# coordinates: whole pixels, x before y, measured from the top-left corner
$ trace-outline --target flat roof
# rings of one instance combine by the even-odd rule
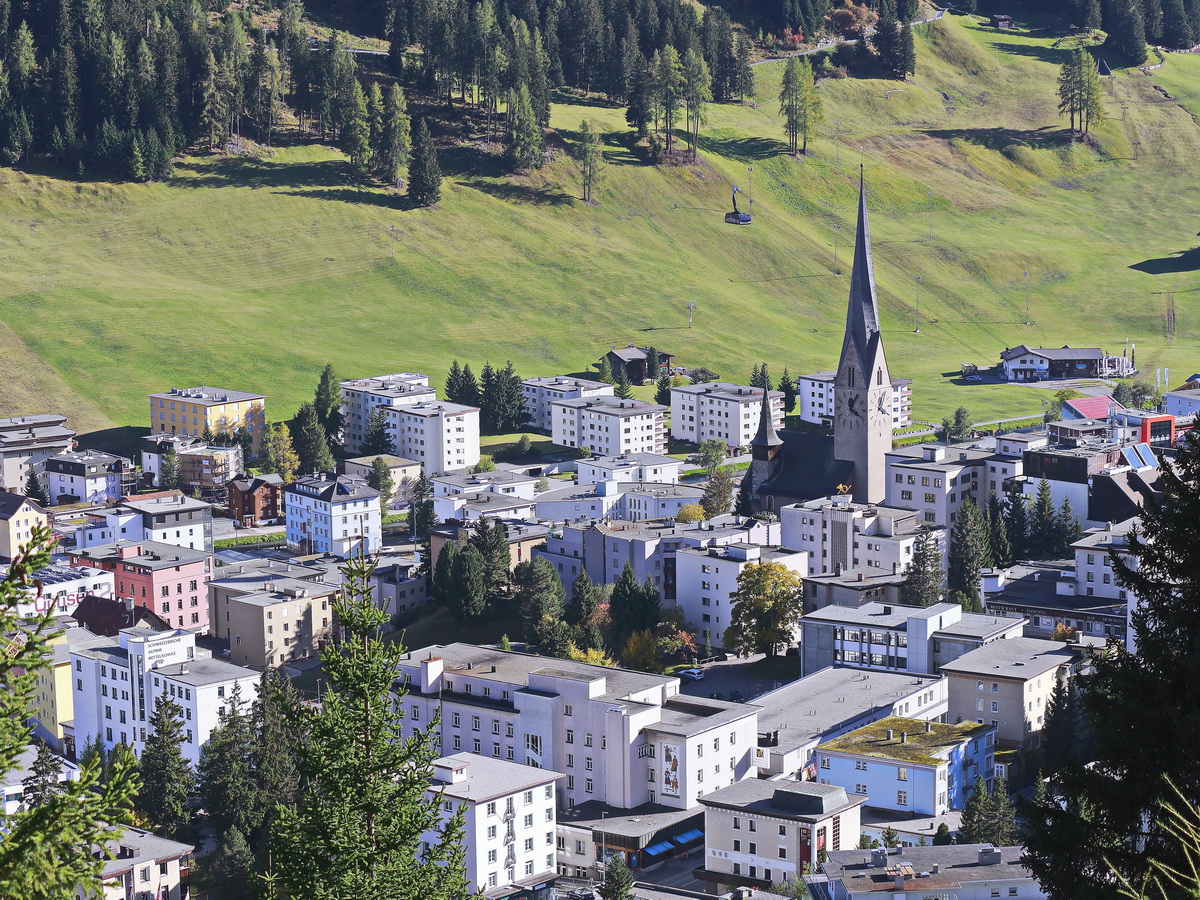
[[[200,386],[189,388],[180,389],[172,388],[168,392],[153,393],[148,396],[153,399],[176,400],[206,406],[265,399],[265,395],[257,393],[226,389],[209,386]]]
[[[124,540],[71,551],[71,555],[95,562],[119,562],[146,567],[153,570],[200,562],[211,557],[207,551],[182,548],[175,545],[152,541],[137,541]],[[120,557],[119,550],[137,545],[141,550],[137,555]]]
[[[640,400],[626,400],[611,396],[599,396],[586,398],[572,398],[552,401],[550,405],[579,409],[583,408],[595,412],[624,417],[635,416],[669,411],[669,407]]]
[[[677,458],[650,453],[629,453],[604,457],[594,457],[576,462],[577,471],[580,466],[605,469],[627,468],[650,465],[675,466],[683,466],[685,462]]]
[[[705,806],[718,806],[755,812],[778,817],[813,822],[835,815],[867,802],[868,796],[847,792],[844,787],[811,782],[781,781],[747,778],[700,797],[699,802]]]
[[[992,730],[992,726],[966,722],[954,724],[947,724],[895,716],[881,719],[819,745],[818,752],[828,751],[926,765],[937,765],[946,760],[944,755],[952,748]],[[890,730],[893,737],[887,738]]]
[[[558,387],[567,388],[596,389],[612,388],[612,385],[597,380],[583,379],[566,376],[539,376],[522,379],[521,384],[539,387]]]
[[[162,666],[151,670],[156,674],[160,674],[175,681],[194,686],[202,686],[221,683],[248,677],[259,678],[261,673],[220,659],[192,659],[184,663],[179,663]]]
[[[668,827],[696,818],[702,821],[703,813],[699,807],[676,809],[657,804],[647,803],[632,809],[615,807],[597,800],[590,800],[571,808],[557,810],[557,824],[585,828],[605,834],[637,839],[649,837]]]
[[[499,467],[493,471],[478,473],[454,473],[435,476],[429,480],[433,482],[465,487],[490,484],[525,484],[538,482],[538,478],[519,471]]]
[[[630,493],[650,494],[658,498],[680,497],[695,500],[703,496],[704,489],[695,485],[647,482],[621,482],[615,491],[609,494],[601,494],[595,483],[580,485],[569,485],[541,493],[536,498],[536,502],[551,501],[565,501],[573,499],[590,500],[605,496],[615,499],[621,495]]]
[[[1034,678],[1072,662],[1077,658],[1078,653],[1064,646],[1063,642],[1020,637],[994,641],[971,651],[941,666],[943,672],[989,677],[1000,677],[1022,680]]]
[[[430,783],[430,790],[443,792],[445,796],[477,803],[483,802],[553,782],[565,776],[561,773],[473,753],[463,752],[435,759],[432,764],[436,770],[442,768],[467,771],[467,779],[456,782],[445,782],[435,777]]]
[[[120,505],[136,512],[148,514],[160,514],[172,512],[180,512],[197,511],[212,508],[212,504],[186,495],[177,491],[164,494],[153,495],[146,497],[132,496],[121,499]]]
[[[763,388],[722,381],[712,381],[684,385],[672,388],[672,391],[686,394],[712,396],[722,399],[741,403],[754,402],[761,404]],[[768,395],[773,399],[782,399],[784,395],[782,391],[771,390]]]
[[[847,889],[853,893],[877,892],[889,894],[897,891],[895,886],[896,868],[907,864],[916,874],[905,878],[904,891],[931,893],[956,889],[977,882],[999,882],[1017,880],[1032,880],[1034,876],[1020,861],[1025,848],[1018,846],[995,848],[999,851],[994,862],[980,864],[980,851],[991,845],[977,844],[956,844],[903,847],[887,851],[886,864],[882,866],[871,865],[872,851],[848,850],[830,852],[822,868],[831,878],[843,880]]]
[[[645,726],[644,730],[687,737],[703,733],[713,728],[727,725],[757,715],[758,705],[708,699],[678,694],[662,703],[659,721]]]
[[[841,667],[828,667],[756,698],[754,703],[759,706],[758,729],[760,734],[777,733],[779,749],[785,752],[799,749],[845,727],[865,715],[887,708],[942,681],[941,677],[921,676],[905,673]]]

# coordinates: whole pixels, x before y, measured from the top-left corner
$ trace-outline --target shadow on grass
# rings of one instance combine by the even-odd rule
[[[139,459],[139,440],[150,433],[150,428],[142,426],[118,426],[79,435],[79,441],[82,446],[135,459]]]
[[[1200,247],[1179,252],[1167,257],[1149,259],[1130,265],[1129,268],[1152,275],[1181,273],[1194,271],[1200,268]]]
[[[997,42],[992,45],[996,50],[1005,52],[1013,55],[1029,57],[1045,62],[1060,65],[1068,59],[1074,47],[1062,46],[1058,47],[1034,44],[1023,44],[1007,42]]]
[[[736,138],[722,139],[701,135],[699,139],[700,149],[708,153],[713,153],[733,159],[742,160],[761,160],[787,153],[787,145],[778,140],[760,137]]]
[[[603,97],[595,96],[584,98],[565,91],[555,91],[552,96],[552,102],[568,105],[591,107],[609,109],[617,109],[624,108],[621,104]]]
[[[461,177],[469,175],[480,177],[502,177],[508,171],[502,154],[489,152],[477,145],[456,145],[439,149],[438,156],[439,165],[444,175]]]
[[[187,186],[204,187],[228,185],[257,188],[298,187],[324,187],[345,186],[353,183],[345,162],[340,160],[328,160],[308,162],[277,162],[238,157],[219,159],[209,164],[201,165],[185,162],[175,166],[176,177],[184,176]]]
[[[1038,129],[1026,130],[998,128],[925,129],[922,133],[934,138],[946,140],[961,139],[997,151],[1001,151],[1010,146],[1021,145],[1032,147],[1055,148],[1069,144],[1072,139],[1069,133],[1060,128],[1052,126],[1044,126]]]
[[[283,195],[372,206],[393,210],[408,211],[418,207],[405,195],[384,193],[367,189],[341,188],[303,188],[291,190],[277,191]]]
[[[470,178],[463,182],[465,186],[474,188],[482,192],[507,202],[529,204],[540,206],[567,206],[575,203],[575,198],[555,188],[531,186],[502,181],[494,181],[483,178]]]

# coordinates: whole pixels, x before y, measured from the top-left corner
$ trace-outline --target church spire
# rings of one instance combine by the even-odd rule
[[[860,164],[860,190],[856,238],[850,288],[845,339],[848,344],[852,339],[857,346],[860,359],[866,359],[868,346],[872,337],[880,332],[878,307],[872,260],[868,217],[865,190],[865,177]]]
[[[760,412],[760,419],[756,435],[750,444],[751,448],[760,448],[769,451],[782,445],[782,441],[773,426],[773,417],[770,402],[770,391],[764,387]]]

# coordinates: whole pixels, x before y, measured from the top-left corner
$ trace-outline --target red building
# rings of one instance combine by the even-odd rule
[[[205,551],[187,549],[152,541],[121,541],[69,552],[71,566],[89,565],[115,573],[115,597],[127,599],[158,614],[170,627],[202,632],[209,631],[207,584],[212,572],[212,555]]]
[[[283,516],[283,481],[277,473],[257,476],[246,476],[230,481],[228,487],[228,501],[230,517],[236,522],[244,526],[252,526],[278,520]]]

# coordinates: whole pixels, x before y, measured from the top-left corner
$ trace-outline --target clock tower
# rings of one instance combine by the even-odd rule
[[[834,457],[853,464],[852,495],[855,502],[883,502],[885,495],[885,454],[892,449],[892,388],[880,331],[878,306],[873,271],[864,181],[860,172],[860,191],[857,228],[845,334],[834,387]]]

